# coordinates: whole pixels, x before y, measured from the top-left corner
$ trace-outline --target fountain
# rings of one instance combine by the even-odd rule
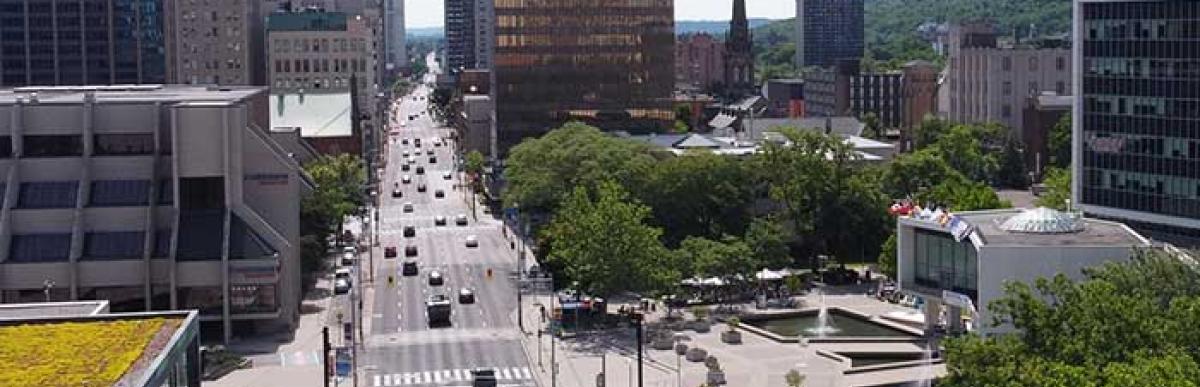
[[[828,310],[826,306],[825,296],[819,287],[815,291],[819,301],[819,310],[815,326],[807,329],[804,331],[818,338],[825,338],[829,335],[838,333],[840,330],[830,324],[830,319]]]

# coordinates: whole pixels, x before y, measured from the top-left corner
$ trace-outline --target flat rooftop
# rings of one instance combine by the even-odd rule
[[[99,301],[59,302],[43,303],[17,304],[0,304],[0,320],[9,319],[22,319],[56,317],[72,317],[97,315],[108,311],[108,301],[101,300]]]
[[[243,100],[267,90],[263,87],[241,86],[230,86],[174,85],[123,85],[101,86],[36,86],[0,89],[0,105],[15,104],[20,100],[28,103],[51,104],[78,104],[83,102],[86,95],[90,93],[98,103],[111,102],[143,102],[166,101],[191,102],[225,102]]]
[[[272,94],[269,99],[270,121],[272,128],[300,128],[302,137],[307,138],[336,137],[347,137],[353,135],[352,107],[352,95],[348,92],[322,93],[304,92],[306,93],[280,93]]]
[[[1071,232],[1049,233],[1014,232],[1002,229],[1000,225],[1012,217],[1022,213],[1029,209],[1006,209],[953,213],[977,228],[974,233],[985,246],[1048,246],[1052,247],[1087,246],[1136,246],[1145,245],[1149,242],[1136,232],[1120,223],[1090,218],[1078,218],[1082,229]],[[936,221],[906,218],[913,223],[942,228]]]

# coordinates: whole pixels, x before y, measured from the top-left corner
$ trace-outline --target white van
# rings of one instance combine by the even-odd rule
[[[335,271],[335,280],[343,279],[347,281],[351,281],[352,270],[348,268],[340,268]]]

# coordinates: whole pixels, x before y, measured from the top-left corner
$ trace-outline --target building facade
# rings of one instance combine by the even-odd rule
[[[985,23],[970,23],[951,26],[949,51],[945,75],[945,87],[940,92],[945,94],[946,106],[939,106],[941,116],[954,121],[968,123],[995,122],[1006,126],[1016,133],[1021,133],[1023,122],[1023,107],[1028,97],[1040,95],[1044,91],[1051,91],[1061,95],[1069,95],[1071,91],[1071,59],[1069,43],[1061,39],[1046,39],[1028,42],[1000,42],[996,27]]]
[[[176,56],[172,64],[177,70],[178,83],[197,84],[244,85],[265,85],[264,32],[260,5],[252,1],[238,0],[211,0],[207,1],[173,1]]]
[[[381,0],[383,4],[383,25],[384,37],[382,46],[385,54],[383,58],[386,84],[390,84],[409,66],[407,53],[405,23],[404,0]]]
[[[1200,246],[1200,92],[1200,37],[1194,28],[1200,21],[1200,3],[1184,1],[1104,1],[1084,0],[1075,7],[1075,36],[1081,41],[1074,49],[1076,72],[1073,141],[1073,199],[1086,213],[1120,219],[1152,237],[1188,246]]]
[[[833,66],[840,60],[862,58],[864,51],[864,0],[796,0],[795,34],[797,43],[796,56],[796,68],[803,68],[811,66]]]
[[[267,329],[292,327],[297,322],[300,293],[299,213],[301,196],[313,187],[299,165],[267,134],[267,95],[264,88],[215,88],[147,85],[143,86],[34,87],[0,90],[0,174],[4,179],[0,208],[0,303],[108,299],[114,311],[197,309],[203,321],[220,324],[228,341],[237,324]]]
[[[675,46],[675,69],[676,87],[700,91],[706,91],[711,90],[713,86],[724,81],[725,46],[717,39],[707,33],[683,34],[677,38]]]
[[[818,69],[805,73],[805,116],[818,117],[852,116],[862,118],[869,114],[874,115],[878,120],[882,128],[896,128],[903,124],[904,112],[903,72],[865,73],[860,71],[859,60],[841,60],[835,67]]]
[[[674,21],[673,2],[669,0],[555,0],[540,1],[500,0],[495,2],[496,38],[494,70],[499,149],[501,154],[524,138],[542,134],[568,121],[582,121],[606,130],[623,130],[635,132],[659,131],[669,127],[674,115],[672,111]]]
[[[1039,181],[1045,169],[1046,165],[1050,163],[1049,143],[1051,130],[1065,117],[1070,115],[1073,107],[1074,96],[1060,96],[1050,92],[1046,92],[1041,95],[1029,98],[1024,108],[1024,116],[1023,130],[1020,137],[1024,146],[1025,164],[1026,169],[1034,175],[1035,181]]]
[[[269,45],[269,76],[273,93],[317,92],[349,92],[353,86],[357,89],[356,102],[362,111],[369,116],[373,116],[375,108],[374,98],[375,94],[374,37],[365,17],[338,12],[323,12],[310,10],[290,13],[274,13],[267,18]]]
[[[444,32],[446,40],[445,56],[447,69],[453,72],[475,69],[488,69],[491,65],[491,49],[494,44],[493,29],[494,11],[493,6],[494,0],[445,0]]]
[[[0,87],[14,87],[32,85],[52,85],[168,83],[175,80],[173,61],[174,41],[173,16],[165,0],[100,1],[9,0],[0,3]]]
[[[752,50],[752,40],[746,15],[745,0],[734,0],[732,17],[726,39],[725,44],[724,73],[724,84],[726,92],[729,96],[736,98],[755,94],[754,67],[754,56]]]

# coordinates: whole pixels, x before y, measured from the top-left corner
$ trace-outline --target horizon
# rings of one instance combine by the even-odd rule
[[[712,7],[713,0],[675,0],[675,21],[709,21],[716,22],[729,20],[732,9],[732,0],[718,0],[726,6],[722,7]],[[405,0],[405,30],[411,30],[437,28],[444,28],[444,5],[443,1],[413,0]],[[752,19],[759,19],[778,20],[794,17],[795,11],[795,0],[747,0],[747,18]],[[772,17],[780,15],[789,15],[785,17]]]

